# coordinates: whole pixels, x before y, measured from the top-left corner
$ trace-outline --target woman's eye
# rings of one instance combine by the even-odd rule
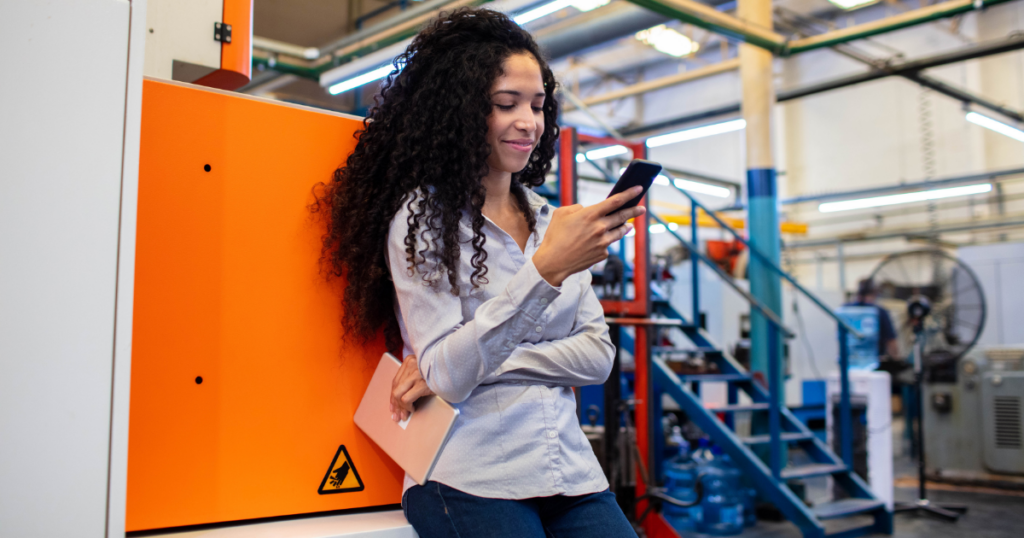
[[[538,113],[543,111],[543,107],[538,107],[534,106],[536,107],[532,107],[532,109],[534,112],[538,112]]]
[[[514,109],[515,105],[506,105],[496,104],[495,106],[501,110],[504,111],[510,111]]]

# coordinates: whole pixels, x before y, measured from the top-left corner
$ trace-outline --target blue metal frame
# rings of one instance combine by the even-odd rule
[[[698,349],[711,351],[721,375],[704,376],[704,381],[728,380],[728,403],[735,406],[741,389],[749,395],[755,404],[766,406],[768,413],[768,435],[761,440],[747,440],[753,443],[768,441],[770,451],[765,463],[732,430],[732,414],[728,412],[724,423],[710,410],[704,408],[700,398],[701,376],[690,376],[680,379],[657,360],[653,360],[651,383],[661,392],[669,394],[698,426],[729,453],[737,463],[754,481],[760,492],[800,528],[805,537],[824,537],[825,530],[814,510],[805,506],[785,483],[796,471],[786,470],[786,443],[798,442],[813,461],[828,470],[816,474],[829,474],[856,499],[860,499],[860,508],[837,508],[842,514],[869,513],[875,518],[871,525],[845,531],[836,536],[857,536],[872,532],[892,533],[892,514],[874,496],[867,484],[852,471],[852,444],[848,371],[849,353],[844,336],[856,331],[734,229],[682,189],[674,187],[691,200],[690,242],[683,238],[656,214],[650,216],[691,252],[692,288],[691,320],[687,320],[669,305],[661,302],[656,309],[660,314],[682,321],[680,327]],[[767,339],[769,348],[780,347],[780,338],[793,335],[770,308],[738,285],[698,249],[698,209],[702,209],[748,248],[769,269],[788,281],[837,322],[842,344],[840,348],[841,394],[840,411],[841,458],[835,454],[782,404],[781,358],[778,353],[768,353],[768,371],[778,375],[768,375],[768,388],[762,387],[737,363],[714,344],[700,327],[699,263],[703,262],[746,299],[768,324]],[[650,405],[653,412],[659,409],[660,399],[656,398]]]

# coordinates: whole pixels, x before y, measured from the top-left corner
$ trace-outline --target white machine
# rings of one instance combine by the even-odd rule
[[[855,420],[853,429],[855,470],[859,471],[857,463],[858,458],[866,449],[866,479],[875,495],[886,502],[886,506],[891,510],[894,502],[893,482],[894,478],[893,463],[891,397],[891,379],[889,374],[885,372],[850,371],[849,376],[851,401],[852,407],[856,408],[858,403],[865,406],[866,423],[859,423]],[[829,444],[833,444],[834,434],[838,427],[834,420],[833,403],[837,407],[840,394],[839,373],[834,373],[828,376],[826,386],[826,423]],[[859,447],[859,432],[866,432],[866,443]]]

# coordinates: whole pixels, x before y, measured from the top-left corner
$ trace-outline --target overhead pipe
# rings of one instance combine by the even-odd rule
[[[1010,1],[1006,0],[953,0],[913,10],[894,16],[796,40],[788,40],[782,35],[774,31],[770,22],[762,25],[749,22],[740,17],[734,17],[692,0],[628,0],[648,9],[767,50],[777,55],[786,56],[849,42],[953,16]]]
[[[841,200],[871,197],[917,190],[924,188],[936,188],[983,181],[996,181],[1006,177],[1024,175],[1024,168],[1013,168],[1004,170],[959,176],[927,181],[922,181],[885,187],[802,196],[782,200],[780,204],[789,205],[811,202],[822,202],[832,200]]]
[[[711,65],[660,78],[631,85],[621,89],[582,99],[583,105],[592,106],[669,87],[723,73],[739,69],[740,58],[733,58]]]
[[[780,91],[777,95],[777,102],[783,102],[892,76],[913,74],[927,69],[1016,50],[1024,49],[1024,35],[1017,35],[1005,40],[979,44],[955,51],[913,61],[893,64],[864,73],[840,78],[795,89]],[[707,110],[642,126],[621,129],[622,133],[627,137],[645,133],[655,132],[712,118],[739,113],[740,103],[734,103]],[[988,108],[986,99],[974,98],[968,102]],[[957,98],[969,99],[973,96],[961,91]],[[1009,110],[1011,118],[1015,112]]]
[[[1014,120],[1024,122],[1024,116],[1019,113],[1004,106],[950,85],[917,71],[918,72],[901,73],[897,75],[920,85],[964,103],[971,103],[989,109]],[[842,55],[862,63],[874,69],[887,65],[886,62],[872,57],[847,45],[835,45],[829,48]],[[799,14],[789,14],[798,20],[796,24],[813,29],[814,25],[805,22]],[[785,24],[797,31],[801,29],[788,20]],[[784,8],[775,8],[779,11],[784,11]]]
[[[936,228],[926,227],[898,230],[886,232],[849,234],[837,237],[816,239],[785,243],[784,248],[788,250],[834,246],[838,243],[868,242],[901,238],[930,237],[945,233],[959,233],[999,228],[1024,227],[1024,218],[1018,218],[998,220],[983,222],[973,221]]]
[[[890,17],[792,41],[788,43],[786,54],[795,54],[849,42],[961,14],[1006,2],[1011,0],[951,0],[946,2],[913,10]]]
[[[779,55],[785,50],[786,37],[771,30],[770,18],[766,23],[755,23],[723,13],[708,5],[691,0],[628,0],[650,10],[708,30],[764,49]]]
[[[638,32],[669,21],[671,18],[627,2],[614,2],[601,7],[566,19],[547,26],[532,33],[536,42],[552,61],[590,47],[634,34]]]
[[[412,37],[442,10],[484,4],[492,0],[431,0],[410,8],[391,18],[334,41],[322,47],[304,47],[256,36],[253,41],[254,48],[270,54],[261,56],[253,55],[253,66],[263,68],[271,68],[281,72],[299,75],[308,78],[319,79],[321,74],[334,67]],[[282,61],[277,54],[294,57],[297,61]]]

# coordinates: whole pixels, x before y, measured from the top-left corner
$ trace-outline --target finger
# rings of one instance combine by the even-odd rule
[[[609,244],[614,243],[620,240],[627,235],[634,229],[634,225],[631,223],[625,223],[620,227],[615,229],[608,232],[611,236]]]
[[[401,397],[401,407],[408,410],[413,410],[413,403],[423,396],[430,394],[430,390],[427,386],[425,382],[421,381],[415,384],[412,388]]]
[[[627,190],[612,196],[598,203],[591,206],[592,210],[602,216],[606,215],[614,211],[643,192],[643,188],[639,186],[635,186]]]
[[[606,229],[609,230],[619,227],[632,219],[642,216],[647,210],[642,206],[637,206],[632,208],[622,210],[606,216],[601,217],[600,222],[602,222]]]

